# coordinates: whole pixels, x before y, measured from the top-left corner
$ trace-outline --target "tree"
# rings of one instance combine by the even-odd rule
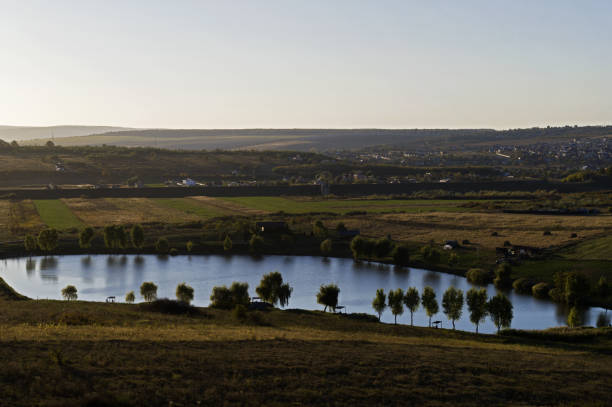
[[[53,141],[52,140],[48,140],[45,145],[47,146],[45,147],[51,148],[55,147],[55,145]]]
[[[379,322],[381,319],[382,313],[383,313],[387,306],[386,301],[386,295],[383,288],[381,288],[376,290],[376,295],[372,303],[372,306],[375,311],[378,315]]]
[[[413,325],[413,314],[418,310],[420,303],[420,299],[418,290],[414,287],[407,288],[404,298],[404,304],[410,312],[411,316],[411,325]]]
[[[601,276],[596,285],[596,292],[599,297],[603,300],[605,300],[611,295],[612,291],[612,287],[609,285],[605,276]],[[606,313],[607,311],[607,306],[606,308]]]
[[[567,321],[568,326],[573,328],[578,327],[582,325],[582,322],[581,317],[579,311],[576,306],[573,306],[570,310]]]
[[[470,320],[476,327],[476,333],[478,333],[478,328],[480,323],[483,322],[487,314],[487,292],[485,288],[477,289],[472,287],[467,293],[466,297],[468,309],[470,313]]]
[[[109,225],[104,228],[104,240],[106,248],[113,249],[124,249],[127,245],[127,235],[123,226],[117,225]]]
[[[76,300],[78,297],[77,292],[77,288],[73,285],[68,285],[60,291],[64,299],[68,301],[72,300]]]
[[[442,303],[443,311],[447,318],[452,321],[453,331],[455,328],[455,321],[460,319],[462,313],[464,301],[463,291],[452,286],[447,289],[443,295]]]
[[[602,312],[601,311],[598,315],[596,323],[596,327],[600,328],[607,327],[610,325],[610,318],[606,313]]]
[[[192,241],[191,240],[186,242],[186,248],[187,252],[192,252],[193,248],[194,245]]]
[[[338,286],[334,284],[329,284],[327,285],[321,285],[318,293],[317,294],[317,303],[325,306],[324,311],[325,312],[329,306],[334,312],[338,304],[338,298],[340,290]]]
[[[495,275],[494,284],[496,288],[501,289],[506,289],[512,286],[511,271],[511,266],[507,263],[502,263],[497,267],[495,271]]]
[[[86,227],[80,232],[79,237],[79,246],[84,249],[90,248],[91,246],[91,240],[92,242],[94,236],[94,232],[93,228],[89,227]]]
[[[258,287],[256,288],[256,292],[260,298],[264,301],[274,305],[278,303],[283,307],[288,305],[289,299],[293,290],[288,284],[283,282],[282,274],[277,271],[274,271],[263,276]]]
[[[135,299],[135,296],[134,291],[131,291],[127,293],[125,297],[125,302],[128,303],[134,303]]]
[[[397,324],[397,316],[402,315],[404,310],[403,305],[404,294],[402,289],[400,288],[394,290],[390,290],[388,296],[388,303],[392,313],[394,316],[394,323]]]
[[[179,284],[176,289],[176,296],[179,301],[184,302],[188,304],[193,300],[194,296],[194,289],[183,282],[183,283]]]
[[[228,234],[225,238],[223,244],[224,251],[228,252],[232,250],[233,244],[232,240]]]
[[[497,327],[498,333],[500,332],[502,327],[505,328],[510,327],[513,316],[513,306],[510,300],[502,293],[498,293],[498,294],[490,299],[487,304],[487,311],[496,327]]]
[[[162,237],[157,240],[155,247],[158,254],[167,254],[170,248],[169,243],[167,238]]]
[[[27,252],[31,252],[35,251],[38,247],[37,240],[35,236],[30,234],[27,234],[24,239],[24,247]]]
[[[390,239],[386,238],[379,238],[374,244],[374,253],[377,258],[384,258],[388,257],[394,246],[394,243]]]
[[[148,302],[154,301],[157,297],[157,285],[156,285],[152,282],[143,282],[140,288],[140,292],[142,297]]]
[[[56,248],[58,244],[59,237],[58,233],[56,229],[45,229],[40,231],[38,237],[37,242],[40,249],[46,252],[50,252]]]
[[[439,310],[439,306],[436,297],[435,292],[432,287],[426,286],[423,291],[421,298],[422,305],[426,311],[426,313],[429,318],[429,327],[431,327],[431,319],[433,315],[437,314]]]
[[[394,264],[400,266],[407,266],[410,260],[410,255],[409,250],[406,246],[402,245],[396,245],[392,251],[391,254]]]
[[[451,252],[453,253],[450,253],[448,261],[449,266],[454,267],[458,262],[458,257],[456,253],[455,252]]]
[[[326,256],[332,251],[332,240],[328,238],[321,242],[320,247],[321,253]]]
[[[326,228],[321,220],[317,220],[313,226],[313,230],[312,231],[314,236],[318,239],[323,240],[327,238],[329,233],[328,232],[327,228]]]
[[[212,307],[222,309],[231,309],[233,306],[233,302],[231,293],[229,289],[225,286],[214,286],[210,298]]]
[[[571,306],[576,306],[582,304],[585,299],[588,295],[590,290],[589,284],[589,280],[581,273],[571,272],[567,274],[566,280],[565,291],[566,303]]]
[[[255,234],[253,234],[249,242],[249,248],[251,253],[254,254],[261,254],[264,248],[264,239],[261,237]]]
[[[131,229],[130,234],[131,242],[133,247],[137,249],[141,249],[144,245],[145,238],[144,235],[144,230],[142,226],[138,224],[135,224]]]
[[[362,236],[358,235],[351,240],[350,248],[354,259],[359,259],[357,258],[364,256],[365,240]]]

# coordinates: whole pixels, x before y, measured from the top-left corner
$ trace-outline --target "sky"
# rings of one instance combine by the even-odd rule
[[[510,0],[415,1],[405,0],[222,0],[216,1],[96,0],[0,0],[0,124],[37,126],[71,124],[174,128],[505,128],[557,125],[612,124],[612,1]]]

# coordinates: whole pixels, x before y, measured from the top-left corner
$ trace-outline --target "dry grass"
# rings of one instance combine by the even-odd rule
[[[158,222],[167,223],[177,223],[200,220],[198,216],[179,210],[158,205],[153,200],[146,198],[110,198],[90,199],[75,198],[63,200],[75,214],[87,224],[93,226],[105,226],[109,224],[121,224],[144,223]]]
[[[609,343],[609,334],[587,343],[549,342],[529,338],[493,336],[359,321],[345,316],[299,311],[256,313],[257,318],[243,322],[236,321],[230,312],[207,309],[192,317],[168,315],[144,311],[137,305],[50,301],[6,302],[0,301],[0,357],[5,362],[0,370],[0,389],[3,405],[27,406],[94,405],[166,406],[171,405],[335,405],[339,406],[400,405],[598,405],[603,406],[612,394],[610,354],[602,351]],[[66,326],[64,320],[76,323]]]
[[[394,239],[412,241],[427,242],[432,239],[438,242],[448,239],[462,240],[467,239],[489,249],[503,246],[505,240],[515,244],[543,247],[562,245],[576,240],[570,237],[572,233],[577,233],[580,239],[612,231],[612,216],[545,216],[518,214],[492,213],[454,213],[436,212],[415,214],[408,213],[396,214],[387,214],[344,219],[347,226],[360,228],[365,235],[374,236],[384,236],[389,233]],[[542,234],[547,230],[552,232],[549,237]],[[499,236],[491,236],[494,231]]]
[[[10,232],[13,237],[20,237],[27,233],[34,233],[41,229],[45,226],[36,209],[32,201],[30,200],[24,200],[20,201],[9,201],[9,206],[8,223]]]

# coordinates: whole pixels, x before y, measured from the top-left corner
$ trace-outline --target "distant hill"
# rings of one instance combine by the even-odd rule
[[[59,126],[46,126],[42,127],[24,126],[0,126],[0,140],[9,141],[20,141],[36,139],[44,139],[85,136],[95,134],[111,132],[118,132],[132,129],[113,126],[81,126],[61,125]]]
[[[540,142],[553,142],[576,138],[612,136],[612,126],[590,126],[576,127],[554,127],[504,130],[482,129],[314,129],[223,129],[191,130],[169,129],[111,131],[93,135],[56,138],[56,144],[65,146],[106,145],[151,147],[192,150],[206,149],[211,150],[217,149],[282,150],[309,151],[354,150],[383,145],[391,147],[413,149],[417,150],[454,149],[462,150],[498,144],[528,144]],[[26,144],[44,144],[49,138],[31,140]]]

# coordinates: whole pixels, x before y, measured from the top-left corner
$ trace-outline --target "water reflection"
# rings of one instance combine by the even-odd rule
[[[35,259],[29,258],[26,261],[26,272],[29,277],[31,277],[34,273],[36,269],[36,265],[37,263]]]
[[[92,260],[91,256],[87,256],[82,258],[81,259],[81,264],[85,270],[91,267]]]
[[[58,267],[58,262],[56,258],[51,256],[52,257],[43,257],[40,261],[40,269],[41,271],[48,270],[54,270]]]

